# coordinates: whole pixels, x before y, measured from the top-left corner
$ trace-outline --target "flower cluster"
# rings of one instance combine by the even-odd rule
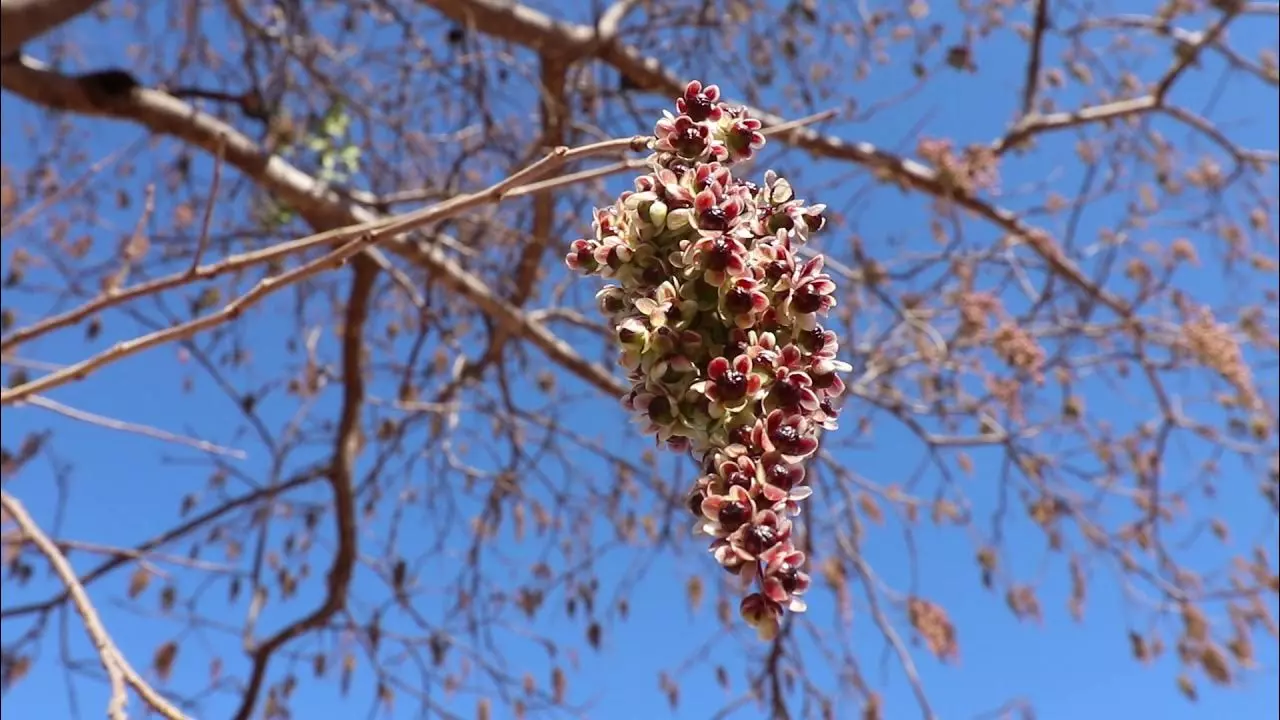
[[[840,375],[851,367],[837,359],[838,339],[818,322],[835,304],[835,282],[824,272],[822,255],[803,261],[796,249],[824,225],[823,205],[805,206],[785,180],[768,171],[761,186],[736,178],[731,165],[749,158],[764,144],[760,122],[719,101],[719,88],[693,81],[655,128],[648,170],[613,205],[594,211],[595,237],[573,241],[565,261],[572,270],[615,280],[596,295],[601,309],[612,321],[633,388],[623,401],[647,431],[676,451],[690,451],[700,460],[703,472],[689,496],[689,509],[698,519],[697,530],[714,538],[710,550],[722,567],[756,589],[741,602],[741,615],[767,639],[776,633],[784,609],[804,610],[802,596],[809,585],[804,553],[794,547],[791,519],[811,490],[805,483],[805,462],[817,450],[819,432],[836,427],[836,402],[845,389]]]

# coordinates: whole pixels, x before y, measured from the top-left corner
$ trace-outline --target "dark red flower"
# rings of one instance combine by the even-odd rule
[[[803,464],[786,461],[778,451],[772,451],[764,454],[760,460],[760,464],[764,472],[764,480],[767,485],[781,492],[781,496],[770,497],[775,502],[784,497],[804,480],[805,472]],[[766,488],[766,497],[770,496]]]
[[[598,266],[594,256],[595,247],[591,241],[584,239],[577,239],[570,244],[570,250],[566,257],[566,263],[570,268],[586,274],[595,272]]]
[[[791,535],[791,521],[779,516],[775,511],[767,509],[757,513],[750,522],[740,527],[728,538],[735,551],[745,560],[755,561],[779,544],[787,542]]]
[[[810,413],[818,409],[820,400],[817,394],[813,391],[814,381],[806,372],[782,367],[776,370],[770,396],[771,400],[780,408],[795,413],[803,412]]]
[[[712,495],[705,498],[701,507],[703,516],[710,521],[704,528],[709,534],[720,537],[726,536],[751,519],[756,511],[755,504],[747,490],[735,486],[729,487],[725,495]]]
[[[757,422],[753,430],[753,442],[768,452],[778,452],[785,461],[797,463],[805,459],[817,449],[818,443],[812,432],[809,420],[802,415],[792,414],[779,409],[770,412],[766,418]]]
[[[804,601],[798,597],[807,591],[810,585],[810,577],[801,570],[806,558],[804,553],[798,551],[785,543],[776,546],[766,553],[767,558],[764,573],[763,592],[769,599],[794,611],[802,611],[806,608]]]
[[[676,107],[679,112],[688,116],[693,120],[698,122],[719,120],[722,112],[719,102],[720,93],[717,85],[710,85],[703,87],[701,83],[695,80],[688,84],[682,97],[676,99]]]
[[[763,378],[757,373],[752,372],[752,363],[746,355],[739,355],[731,362],[723,357],[713,358],[707,366],[706,379],[693,384],[690,389],[694,392],[702,393],[713,403],[711,411],[712,417],[719,417],[727,410],[740,410],[762,390]]]

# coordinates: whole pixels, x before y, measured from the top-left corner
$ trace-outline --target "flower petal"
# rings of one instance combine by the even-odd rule
[[[730,368],[730,362],[723,357],[717,357],[712,359],[708,365],[707,373],[710,378],[717,381],[723,378]]]

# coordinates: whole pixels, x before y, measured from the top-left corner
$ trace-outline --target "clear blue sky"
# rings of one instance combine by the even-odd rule
[[[915,657],[935,708],[946,718],[969,718],[1015,697],[1027,699],[1044,720],[1132,718],[1265,718],[1277,716],[1277,654],[1274,641],[1258,647],[1260,669],[1231,690],[1216,690],[1200,679],[1201,703],[1189,705],[1176,692],[1170,656],[1146,668],[1129,659],[1124,630],[1133,620],[1108,572],[1099,572],[1091,587],[1085,624],[1072,623],[1065,606],[1066,576],[1058,560],[1041,569],[1043,538],[1015,524],[1013,562],[1024,577],[1043,579],[1044,625],[1020,623],[979,582],[972,545],[961,531],[925,525],[916,534],[921,592],[947,607],[959,631],[962,662],[942,667],[920,651]],[[743,689],[736,641],[712,645],[706,661],[682,672],[680,708],[671,714],[657,686],[659,671],[674,672],[716,632],[708,604],[697,614],[688,611],[683,586],[691,571],[715,577],[711,563],[688,546],[683,554],[653,557],[639,583],[628,579],[639,558],[629,553],[599,567],[606,600],[625,581],[632,611],[626,622],[610,622],[601,652],[594,653],[581,641],[586,625],[557,611],[564,598],[552,597],[532,631],[575,641],[583,648],[567,684],[571,700],[593,704],[588,717],[627,720],[655,717],[707,718]],[[208,472],[188,462],[196,453],[74,422],[29,407],[4,409],[0,440],[11,449],[33,430],[53,429],[57,456],[74,470],[66,484],[43,458],[6,485],[46,526],[52,528],[61,492],[69,492],[58,536],[127,547],[172,525],[183,495],[203,490]],[[233,433],[242,424],[237,409],[199,371],[190,393],[181,384],[193,370],[175,361],[177,346],[167,346],[114,365],[84,384],[58,389],[50,397],[77,407],[245,448],[251,457],[238,465],[249,476],[262,477],[266,452],[250,435]],[[911,149],[910,129],[923,117],[922,133],[971,142],[995,137],[1010,117],[1022,78],[1025,47],[1006,36],[979,44],[979,73],[936,84],[898,109],[864,123],[829,126],[844,137]],[[236,640],[209,629],[183,633],[181,622],[156,618],[158,579],[135,611],[123,603],[129,568],[91,586],[108,628],[127,655],[144,669],[158,643],[177,638],[182,646],[170,687],[203,687],[210,657],[218,651],[233,676],[245,670]],[[309,640],[291,647],[307,652],[296,666],[282,653],[273,665],[274,678],[295,669],[302,683],[292,704],[295,718],[364,717],[371,706],[370,675],[361,673],[344,701],[332,672],[325,682],[310,681],[309,656],[319,646]],[[873,252],[889,255],[930,246],[919,219],[920,199],[881,192],[857,215],[857,228]],[[20,719],[71,717],[54,626],[33,674],[4,697],[4,711]],[[1245,145],[1277,148],[1275,98],[1258,83],[1235,81],[1220,94],[1214,112]],[[576,402],[568,412],[551,406],[531,387],[515,394],[530,412],[559,413],[570,426],[634,456],[644,443],[609,399]],[[866,616],[858,588],[856,636],[864,673],[884,693],[886,718],[916,718],[916,707],[900,671]],[[1274,544],[1274,527],[1263,522],[1253,481],[1243,467],[1232,465],[1222,492],[1203,511],[1232,521],[1237,532],[1228,549],[1239,553],[1261,537]],[[283,296],[268,301],[242,321],[243,341],[263,369],[299,362],[284,353],[280,337],[294,328],[294,298]],[[901,482],[918,462],[904,432],[887,426],[869,443],[839,451],[841,459],[871,479]],[[1045,142],[1040,152],[1004,169],[1005,188],[1048,178],[1068,198],[1081,181],[1069,135]],[[139,328],[127,315],[112,314],[97,342],[72,329],[23,350],[24,358],[69,363]],[[103,24],[85,17],[68,27],[91,67],[127,63],[124,49],[108,38],[107,28],[128,34],[128,21]],[[869,560],[890,584],[904,589],[909,581],[900,532],[891,525],[871,531],[866,543]],[[41,118],[32,108],[5,95],[2,113],[5,163],[20,168],[32,160],[19,128]],[[551,661],[533,644],[511,632],[497,635],[498,648],[513,669],[530,671],[545,688],[552,663],[574,664],[570,657]],[[260,635],[311,609],[328,562],[321,553],[313,558],[312,577],[295,600],[264,612]],[[438,515],[418,504],[410,508],[395,541],[407,554],[434,540]],[[102,157],[142,136],[136,127],[94,120],[78,124],[93,131],[89,156]],[[1138,418],[1134,405],[1145,399],[1109,395],[1101,384],[1087,391],[1088,406],[1120,425]],[[548,459],[537,466],[549,485],[600,485],[611,473],[602,463],[582,462],[583,478],[564,478],[559,464]],[[1210,61],[1180,87],[1178,97],[1199,106],[1214,94],[1221,64]],[[910,81],[903,62],[858,85],[857,95],[885,98]],[[3,305],[28,320],[50,310],[49,296],[5,291]],[[106,212],[95,231],[109,246],[137,220],[135,208]],[[37,561],[37,579],[28,588],[4,587],[4,607],[47,596],[53,586]],[[819,164],[805,175],[800,194],[821,202],[812,189],[846,175],[848,168]],[[1276,34],[1257,21],[1232,33],[1239,47],[1275,46]],[[84,717],[100,716],[105,696],[98,684],[79,682],[79,708]],[[384,513],[361,528],[364,552],[382,553],[388,519]],[[984,519],[997,498],[980,472],[965,489]],[[285,423],[295,406],[280,392],[258,409],[274,426]],[[1080,236],[1089,237],[1117,216],[1105,203],[1084,218]],[[513,563],[529,563],[539,551],[505,537],[500,551]],[[1203,302],[1230,303],[1231,288],[1200,284],[1191,289]],[[833,627],[831,598],[815,593],[812,610],[821,627]],[[204,703],[200,717],[225,717],[235,705],[225,694]],[[318,442],[291,457],[289,471],[323,458],[326,447]],[[474,694],[436,700],[462,716],[472,716]],[[92,653],[71,617],[67,641],[81,659]],[[713,671],[718,663],[736,674],[731,693],[715,687]],[[245,389],[263,380],[266,370],[230,373],[231,382]],[[404,698],[380,717],[417,717],[418,706]],[[813,680],[830,687],[834,680],[812,653],[807,664]],[[201,603],[205,611],[225,604],[225,583],[219,583]],[[474,444],[459,453],[481,468],[495,462]],[[459,563],[463,558],[447,554],[420,570],[429,587],[431,569]],[[336,385],[317,402],[316,413],[333,413],[337,406]],[[137,190],[141,180],[118,181],[108,172],[93,185],[100,193],[122,181]],[[428,591],[419,607],[430,617],[446,599]],[[990,228],[970,222],[970,243],[995,238]],[[817,497],[810,512],[834,513],[837,499]],[[740,97],[736,83],[708,72],[703,79],[722,83],[730,97]],[[226,609],[228,622],[239,627],[245,597]],[[465,422],[461,432],[483,439],[487,425]],[[1144,73],[1158,72],[1168,55],[1160,48]],[[332,334],[325,332],[320,352],[336,358]],[[1168,470],[1173,483],[1188,477],[1188,464]],[[827,238],[837,256],[847,253],[838,234]],[[978,455],[979,467],[994,473],[994,457]],[[661,466],[673,482],[678,463],[666,459]],[[92,567],[97,558],[73,556],[77,568]],[[610,543],[608,529],[596,528],[594,543]],[[181,556],[191,547],[188,539],[167,550]],[[1191,553],[1192,563],[1210,562],[1218,555]],[[4,625],[5,644],[24,624]],[[200,158],[195,175],[207,177],[209,163]],[[354,594],[374,584],[359,574]],[[203,557],[220,561],[221,551],[211,547]],[[393,395],[384,381],[370,392]],[[561,378],[565,389],[580,389],[576,380]],[[749,708],[731,718],[761,717]],[[1171,240],[1153,228],[1152,240]],[[595,292],[589,279],[577,291]],[[175,567],[174,580],[190,576]],[[838,717],[857,717],[848,707]]]

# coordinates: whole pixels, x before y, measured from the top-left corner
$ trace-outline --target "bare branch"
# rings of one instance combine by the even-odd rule
[[[533,218],[529,238],[520,252],[515,269],[514,287],[510,297],[512,304],[518,307],[524,305],[534,287],[546,249],[550,245],[555,213],[555,195],[549,190],[542,190],[533,195]],[[541,142],[543,148],[553,148],[563,145],[568,112],[565,94],[566,66],[558,60],[548,59],[542,62],[540,80],[542,137]]]
[[[128,341],[121,342],[97,355],[37,379],[0,392],[0,405],[12,404],[33,395],[75,381],[83,380],[100,368],[153,347],[186,338],[235,318],[267,296],[301,280],[326,270],[338,267],[375,241],[376,237],[372,232],[362,236],[315,260],[303,264],[279,275],[263,279],[248,292],[214,313]]]
[[[657,60],[619,42],[597,43],[592,28],[552,20],[549,16],[518,3],[493,0],[422,0],[456,21],[473,26],[486,33],[545,53],[577,59],[592,57],[613,65],[634,87],[675,97],[683,91],[684,83]],[[1127,304],[1117,296],[1093,282],[1062,251],[1047,232],[1027,225],[1010,212],[973,195],[956,192],[932,169],[864,142],[849,142],[804,128],[775,134],[781,142],[794,145],[820,157],[855,162],[905,186],[947,199],[1020,238],[1058,274],[1087,295],[1123,317],[1131,314]],[[786,119],[747,105],[748,112],[768,127],[786,124]]]
[[[322,474],[317,471],[308,471],[275,486],[264,488],[233,498],[170,529],[136,546],[131,555],[120,554],[104,562],[82,576],[77,581],[81,587],[89,585],[129,562],[134,558],[182,538],[239,509],[272,499],[290,491],[317,481]],[[71,593],[67,591],[40,602],[5,608],[0,613],[0,618],[11,619],[45,612],[67,601]]]
[[[163,441],[187,446],[208,453],[242,459],[246,457],[244,451],[220,446],[210,442],[175,434],[164,430],[143,425],[127,422],[77,409],[38,395],[34,395],[26,398],[25,403],[51,411],[72,419],[113,430],[135,434]]]
[[[837,539],[846,557],[852,564],[863,587],[873,621],[894,651],[904,672],[924,719],[934,720],[938,717],[932,707],[913,659],[903,640],[881,607],[879,593],[874,572],[860,550],[860,542],[863,532],[853,497],[847,486],[841,486],[846,498],[845,512],[850,521],[849,532],[837,534]]]
[[[214,212],[215,201],[217,196],[217,191],[220,186],[225,157],[225,138],[219,138],[219,142],[214,155],[214,167],[200,232],[188,274],[194,275],[199,270],[208,239]]]
[[[65,587],[74,607],[82,619],[84,627],[98,653],[100,661],[108,676],[112,692],[107,715],[113,720],[126,720],[127,693],[126,687],[132,688],[148,707],[169,720],[185,720],[186,715],[167,701],[145,682],[122,655],[105,629],[93,604],[64,555],[34,521],[20,502],[6,491],[0,491],[0,502],[5,512],[19,528],[27,540],[46,558],[57,577]]]
[[[1163,107],[1170,91],[1179,78],[1195,63],[1203,50],[1218,40],[1238,13],[1228,12],[1222,15],[1206,30],[1196,35],[1188,42],[1179,42],[1172,64],[1154,85],[1150,93],[1142,96],[1083,108],[1075,111],[1041,115],[1035,114],[1024,117],[1006,135],[995,142],[992,146],[998,155],[1023,145],[1031,138],[1044,132],[1057,131],[1092,123],[1109,121],[1132,115],[1145,113]]]
[[[0,0],[0,58],[7,58],[19,51],[22,45],[50,31],[92,8],[101,0]]]
[[[342,365],[343,399],[328,479],[332,489],[337,545],[327,580],[326,594],[319,607],[303,618],[282,628],[252,651],[252,669],[235,719],[248,720],[252,715],[273,654],[291,640],[313,629],[323,626],[346,605],[348,588],[353,574],[357,553],[356,509],[353,480],[356,460],[361,451],[360,420],[365,398],[364,337],[370,297],[378,274],[376,265],[364,257],[353,262],[353,277],[343,325]]]
[[[1027,64],[1022,99],[1022,115],[1030,115],[1034,110],[1041,70],[1044,36],[1049,24],[1049,0],[1036,0],[1030,45],[1030,56]]]
[[[499,198],[512,189],[568,161],[605,152],[642,147],[642,139],[635,138],[596,144],[573,150],[561,149],[483,192],[448,201],[423,211],[390,221],[380,218],[361,206],[343,200],[314,179],[278,157],[264,153],[252,141],[229,126],[164,93],[139,87],[120,97],[100,98],[83,81],[43,69],[40,63],[24,58],[21,63],[7,62],[0,65],[0,86],[33,102],[53,108],[138,122],[159,134],[172,135],[214,154],[222,147],[227,161],[296,209],[314,228],[336,228],[334,237],[354,236],[360,232],[379,230],[378,236],[390,236],[388,246],[396,253],[431,272],[446,287],[466,297],[508,331],[533,343],[559,364],[599,388],[611,392],[620,387],[611,372],[581,359],[573,350],[542,325],[529,321],[517,308],[495,296],[488,284],[463,269],[439,248],[393,237],[404,231]],[[321,264],[313,264],[295,272],[300,278],[322,269]],[[182,336],[170,329],[162,341]],[[7,391],[0,402],[7,402],[16,389]],[[72,379],[72,373],[59,377],[59,384]],[[370,237],[359,245],[367,245],[380,238]],[[221,321],[197,320],[210,325]],[[353,254],[363,247],[349,247]],[[266,290],[282,285],[277,281]]]
[[[618,34],[622,23],[630,12],[640,5],[640,0],[617,0],[601,15],[598,25],[599,34],[602,39],[611,40]]]
[[[1147,30],[1159,36],[1171,38],[1182,48],[1192,48],[1201,38],[1201,34],[1176,26],[1167,18],[1135,14],[1125,14],[1112,17],[1100,17],[1088,19],[1068,29],[1065,33],[1068,37],[1076,37],[1088,31],[1097,29],[1118,30]],[[1265,83],[1274,86],[1280,85],[1280,78],[1275,69],[1267,69],[1243,57],[1226,43],[1224,37],[1218,37],[1208,44],[1209,48],[1220,54],[1233,66],[1249,73]]]

